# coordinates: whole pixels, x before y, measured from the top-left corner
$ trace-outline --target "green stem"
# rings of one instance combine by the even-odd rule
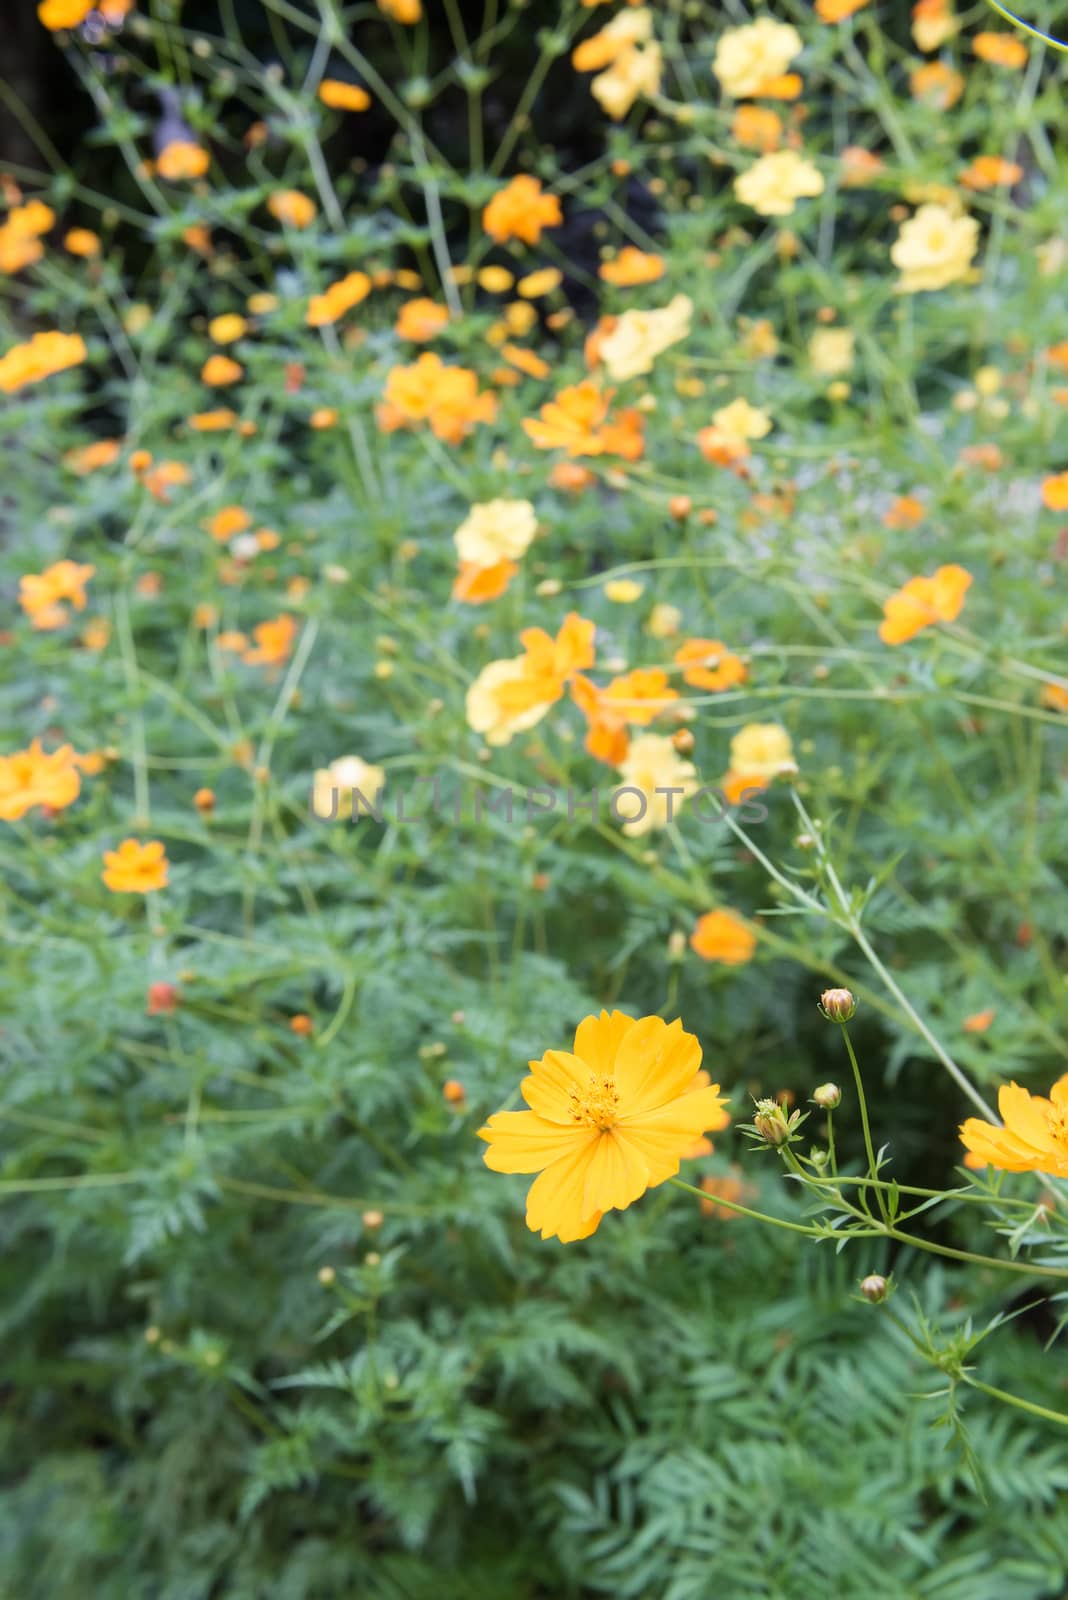
[[[869,1172],[869,1176],[874,1180],[878,1180],[878,1170],[871,1135],[869,1119],[861,1073],[846,1023],[841,1021],[839,1024],[852,1069],[858,1100]],[[888,1212],[881,1188],[876,1188],[876,1197],[880,1212],[885,1222],[888,1220]]]

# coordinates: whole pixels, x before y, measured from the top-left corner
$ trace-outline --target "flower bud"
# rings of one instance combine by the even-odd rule
[[[840,1087],[833,1083],[829,1082],[820,1085],[814,1090],[811,1098],[813,1103],[823,1110],[834,1110],[840,1105],[842,1096]]]
[[[755,1110],[753,1120],[754,1128],[764,1142],[773,1146],[781,1146],[791,1140],[801,1120],[801,1113],[794,1111],[787,1116],[786,1111],[780,1103],[771,1099],[762,1099],[755,1102]]]
[[[860,1292],[869,1303],[876,1304],[882,1303],[888,1298],[890,1287],[888,1280],[882,1276],[875,1273],[864,1278],[860,1284]]]
[[[333,1284],[336,1278],[336,1271],[332,1266],[324,1265],[319,1269],[317,1274],[318,1280],[323,1286],[329,1286]]]
[[[177,1009],[180,999],[180,991],[174,984],[163,982],[154,982],[149,986],[146,999],[146,1014],[151,1016],[172,1013]]]
[[[855,997],[849,990],[842,988],[833,988],[824,991],[820,997],[819,1008],[825,1018],[834,1022],[843,1023],[851,1019],[855,1013],[857,1004]]]

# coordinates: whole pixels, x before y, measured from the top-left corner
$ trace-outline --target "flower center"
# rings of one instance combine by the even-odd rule
[[[1046,1120],[1047,1128],[1053,1140],[1064,1149],[1068,1151],[1068,1110],[1055,1108],[1046,1113]]]
[[[584,1091],[575,1083],[569,1087],[570,1113],[576,1123],[606,1130],[613,1126],[617,1118],[619,1095],[612,1078],[591,1073]]]

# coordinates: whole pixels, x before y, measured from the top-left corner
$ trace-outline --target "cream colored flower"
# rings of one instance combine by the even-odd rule
[[[824,192],[824,179],[816,166],[793,150],[787,149],[765,155],[735,179],[734,188],[737,198],[763,216],[783,216],[792,213],[799,198],[816,197]]]
[[[615,120],[623,120],[637,99],[654,97],[659,93],[662,73],[662,57],[660,45],[654,41],[641,48],[632,48],[622,53],[607,69],[596,76],[591,83],[591,91],[604,111]]]
[[[646,631],[651,637],[662,640],[674,637],[678,632],[682,622],[682,612],[677,606],[662,602],[654,605],[646,625]]]
[[[489,745],[500,746],[509,743],[515,734],[533,727],[542,718],[552,702],[551,697],[530,702],[526,692],[529,676],[529,662],[526,656],[491,661],[468,688],[465,708],[468,725],[477,733],[481,734]]]
[[[481,567],[491,567],[502,561],[519,559],[525,552],[536,535],[537,521],[533,505],[527,500],[495,499],[489,502],[472,505],[468,515],[454,534],[454,542],[460,561]]]
[[[692,763],[681,759],[670,737],[653,734],[643,734],[631,742],[625,759],[619,769],[622,788],[641,791],[635,794],[615,792],[613,803],[615,815],[624,820],[623,834],[635,837],[664,827],[678,815],[684,800],[694,793],[698,787],[696,770]]]
[[[745,98],[756,94],[762,85],[784,73],[790,63],[802,50],[802,38],[793,26],[781,23],[770,17],[762,17],[753,23],[727,31],[720,38],[713,64],[713,70],[724,92],[734,98]]]
[[[732,771],[762,779],[769,779],[778,775],[797,771],[790,736],[780,725],[768,723],[750,723],[742,727],[731,741],[730,767]]]
[[[609,375],[615,382],[651,372],[656,356],[689,335],[693,304],[687,295],[677,295],[666,307],[651,311],[633,310],[622,313],[611,333],[601,342],[600,354]]]
[[[972,217],[952,215],[947,208],[936,204],[925,204],[903,224],[890,253],[892,262],[902,273],[896,288],[901,294],[937,290],[962,279],[967,275],[978,247],[979,223]]]
[[[855,350],[855,335],[851,330],[843,328],[821,328],[812,334],[808,347],[809,360],[814,372],[821,376],[833,377],[849,371],[853,365]]]
[[[335,759],[327,768],[317,770],[314,775],[313,798],[313,813],[321,819],[355,820],[377,807],[379,793],[385,785],[385,774],[382,768],[368,763],[358,756],[350,755]],[[355,794],[355,812],[352,808]]]
[[[713,413],[713,425],[722,433],[734,439],[747,441],[765,437],[771,431],[772,421],[767,412],[750,404],[748,400],[740,397]]]

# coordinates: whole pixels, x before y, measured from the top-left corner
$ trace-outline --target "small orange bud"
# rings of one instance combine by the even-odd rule
[[[197,810],[204,814],[210,813],[214,810],[216,799],[214,791],[207,787],[196,790],[193,799],[193,803]]]
[[[692,510],[692,501],[690,497],[685,495],[679,495],[671,498],[668,508],[671,516],[678,521],[684,521],[690,514]]]
[[[171,1014],[177,1009],[180,999],[180,991],[175,985],[167,982],[155,982],[150,985],[147,994],[146,1015]]]
[[[451,1104],[461,1104],[465,1099],[465,1091],[464,1086],[459,1080],[449,1079],[442,1085],[442,1093],[445,1100]]]
[[[314,1025],[311,1018],[305,1014],[296,1014],[289,1020],[289,1026],[292,1032],[299,1037],[308,1037],[313,1033]]]

